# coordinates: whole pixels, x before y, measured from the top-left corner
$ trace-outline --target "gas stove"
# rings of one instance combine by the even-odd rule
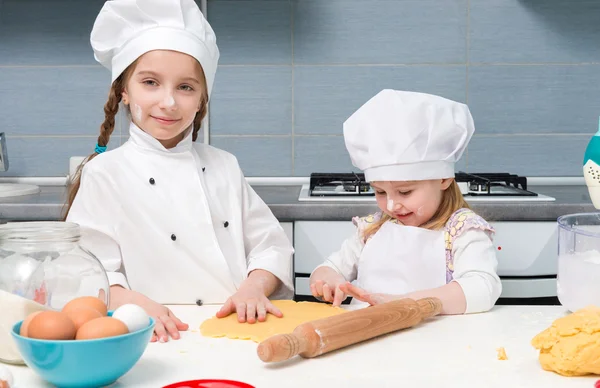
[[[455,178],[465,199],[470,202],[552,202],[555,198],[528,190],[526,177],[505,173],[471,173],[459,172],[455,174]],[[365,181],[364,173],[312,173],[310,177],[310,183],[303,185],[298,200],[303,201],[352,202],[375,202],[375,194],[369,183]]]

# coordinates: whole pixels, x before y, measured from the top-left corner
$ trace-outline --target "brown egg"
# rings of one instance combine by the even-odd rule
[[[110,317],[101,317],[89,321],[80,327],[76,334],[76,339],[79,340],[91,339],[109,337],[127,334],[128,330],[127,326],[120,320]]]
[[[28,327],[32,319],[42,311],[38,311],[30,314],[29,314],[23,322],[21,326],[19,334],[22,336],[27,337],[28,335]]]
[[[78,308],[73,308],[69,309],[64,313],[72,320],[75,325],[77,331],[85,323],[94,319],[102,317],[101,313],[94,309],[89,308],[85,307],[80,307]]]
[[[31,338],[55,340],[71,340],[75,338],[76,330],[74,323],[65,313],[54,311],[45,311],[36,315],[31,321],[27,329],[28,336]]]
[[[101,313],[102,317],[107,315],[107,307],[102,300],[96,297],[88,296],[76,298],[70,301],[63,307],[62,311],[66,313],[70,310],[84,307],[89,308],[96,310]]]

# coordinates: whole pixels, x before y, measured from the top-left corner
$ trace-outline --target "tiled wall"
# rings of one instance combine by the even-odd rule
[[[600,108],[600,1],[588,0],[209,0],[208,17],[216,32],[222,55],[211,106],[210,143],[235,153],[248,176],[306,176],[311,172],[353,170],[341,137],[342,122],[366,100],[383,88],[396,88],[434,93],[469,104],[476,122],[476,133],[459,167],[471,171],[505,171],[532,176],[579,176],[585,144],[596,130]],[[87,154],[93,150],[109,82],[109,73],[95,63],[89,45],[89,32],[103,0],[0,0],[0,129],[9,133],[10,175],[65,175],[69,156]],[[119,124],[113,136],[113,146],[118,146],[127,133]]]

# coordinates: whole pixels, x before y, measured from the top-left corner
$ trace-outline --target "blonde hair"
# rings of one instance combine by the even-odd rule
[[[466,208],[470,209],[470,207],[464,198],[457,183],[454,179],[449,187],[443,191],[441,203],[436,212],[431,219],[420,227],[432,230],[439,230],[444,227],[454,212],[462,208]],[[392,219],[392,217],[384,213],[380,219],[367,227],[364,232],[363,237],[365,241],[379,230],[384,223]]]
[[[118,112],[123,92],[137,64],[138,60],[136,60],[124,70],[121,74],[112,84],[109,93],[108,99],[104,106],[104,110],[105,118],[100,127],[100,133],[97,140],[97,146],[106,147],[109,141],[115,126],[115,118]],[[203,91],[201,95],[200,108],[193,121],[193,127],[192,140],[196,141],[203,120],[207,113],[208,91],[205,75],[201,65],[197,63],[200,70],[200,80]],[[65,208],[63,220],[65,220],[76,196],[80,187],[81,175],[82,170],[85,164],[96,157],[100,153],[95,152],[88,156],[77,169],[75,175],[70,179],[69,183],[67,201]]]

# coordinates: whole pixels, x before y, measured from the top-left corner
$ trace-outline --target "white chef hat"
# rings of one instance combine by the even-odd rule
[[[132,63],[139,57],[147,52],[161,49],[181,52],[196,58],[201,65],[205,74],[209,95],[212,88],[219,57],[219,53],[214,32],[198,7],[194,0],[112,0],[106,1],[95,21],[90,39],[96,60],[111,71],[113,81]]]
[[[354,166],[364,171],[366,181],[405,181],[449,178],[454,177],[454,164],[460,159],[474,132],[474,123],[468,107],[464,104],[433,95],[415,92],[399,91],[386,89],[377,94],[356,111],[344,124],[344,133],[345,143]]]

